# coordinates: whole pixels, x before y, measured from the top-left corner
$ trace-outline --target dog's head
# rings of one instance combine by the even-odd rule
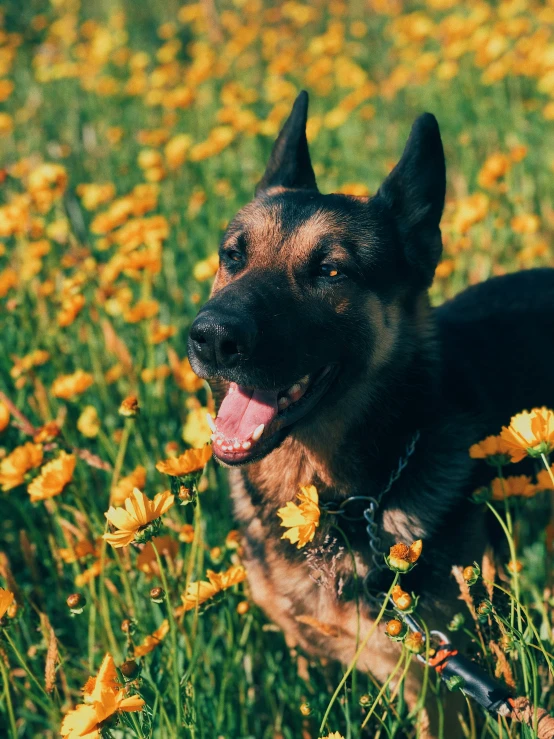
[[[338,194],[323,195],[318,191],[306,141],[307,93],[301,92],[276,142],[254,199],[237,214],[228,227],[220,246],[220,265],[210,301],[201,309],[190,330],[189,357],[194,371],[202,378],[222,383],[225,392],[215,424],[214,455],[229,466],[252,461],[268,454],[288,435],[308,434],[314,420],[337,418],[349,403],[360,402],[360,385],[371,391],[372,377],[389,370],[394,373],[394,357],[402,343],[415,342],[413,334],[422,295],[426,294],[442,249],[439,225],[445,197],[445,163],[438,125],[431,113],[416,119],[402,157],[373,198],[359,198]]]

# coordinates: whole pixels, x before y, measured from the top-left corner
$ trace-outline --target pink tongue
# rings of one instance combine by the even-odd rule
[[[247,389],[232,383],[221,405],[215,422],[217,430],[227,439],[234,439],[242,442],[248,440],[257,427],[261,424],[265,424],[266,429],[276,416],[278,411],[277,401],[278,392]]]

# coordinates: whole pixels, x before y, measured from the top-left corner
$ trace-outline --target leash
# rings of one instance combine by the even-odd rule
[[[463,693],[481,706],[489,713],[514,720],[537,729],[536,739],[552,739],[554,735],[554,717],[550,716],[546,710],[540,708],[535,709],[527,698],[523,697],[514,698],[506,687],[491,677],[483,668],[460,653],[442,631],[430,630],[429,637],[436,643],[436,647],[430,645],[427,659],[425,654],[416,654],[417,659],[435,670],[451,690],[457,686]],[[412,633],[420,633],[425,644],[425,631],[414,615],[404,613],[396,608],[391,609],[400,617]]]
[[[419,429],[408,442],[404,455],[400,457],[397,466],[392,472],[387,483],[377,496],[366,496],[358,495],[347,497],[339,503],[332,501],[320,504],[320,508],[328,513],[342,518],[347,521],[365,520],[367,533],[372,554],[372,561],[375,568],[381,571],[387,569],[384,558],[385,554],[382,548],[382,543],[378,533],[379,525],[376,518],[380,505],[385,495],[388,494],[403,472],[415,450],[416,445],[421,435]],[[356,513],[352,506],[359,506],[360,502],[367,505],[361,512]]]

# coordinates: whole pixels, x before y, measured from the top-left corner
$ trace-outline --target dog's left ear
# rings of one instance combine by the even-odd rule
[[[385,203],[395,219],[407,262],[413,269],[426,288],[431,284],[436,266],[442,253],[442,243],[439,225],[444,205],[446,183],[445,160],[438,124],[435,117],[427,112],[418,118],[413,125],[401,159],[388,176],[377,193]]]
[[[256,194],[273,186],[281,186],[287,188],[295,188],[317,190],[315,177],[310,159],[306,135],[306,129],[308,102],[308,93],[304,90],[297,96],[290,115],[283,127],[274,145],[265,173],[256,188]]]

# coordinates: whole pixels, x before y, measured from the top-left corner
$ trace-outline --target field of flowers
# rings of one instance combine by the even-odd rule
[[[552,263],[554,172],[554,3],[529,0],[429,0],[417,3],[400,0],[202,0],[198,3],[115,0],[5,0],[0,7],[0,346],[0,737],[137,737],[213,739],[287,739],[425,736],[420,716],[408,710],[394,681],[382,689],[369,676],[352,674],[327,712],[344,670],[329,665],[324,671],[295,652],[249,599],[238,532],[234,530],[223,470],[212,463],[206,412],[214,409],[209,388],[193,374],[186,358],[187,331],[217,269],[217,244],[227,221],[251,197],[277,132],[300,88],[311,92],[309,139],[320,190],[372,194],[399,156],[413,119],[425,109],[434,112],[440,122],[448,165],[448,193],[443,225],[445,251],[431,295],[436,303],[493,274]],[[546,522],[551,477],[545,469],[538,481],[512,476],[481,497],[504,523],[513,559],[498,576],[508,604],[503,612],[488,582],[492,566],[460,572],[461,612],[449,628],[470,634],[472,655],[500,679],[547,710],[554,710],[553,677],[552,527],[530,529],[517,523],[520,509]],[[484,716],[472,705],[462,720],[467,737],[534,737],[534,729]],[[505,448],[491,440],[479,453],[503,468]],[[425,687],[443,705],[434,675]],[[541,451],[551,451],[547,427]],[[399,665],[407,671],[406,646]]]

